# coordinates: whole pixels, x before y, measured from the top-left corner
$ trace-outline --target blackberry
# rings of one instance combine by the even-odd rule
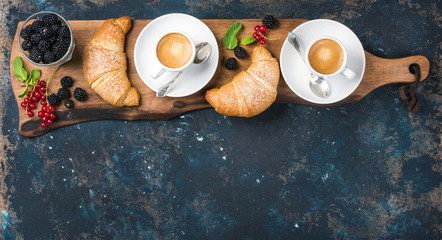
[[[70,40],[71,42],[70,38],[66,37],[58,36],[57,38],[57,42],[61,43],[62,45],[63,46],[67,48],[70,46]]]
[[[59,22],[59,21],[58,17],[54,14],[48,14],[46,16],[45,14],[42,18],[42,21],[47,24],[55,24],[53,23]]]
[[[49,104],[55,106],[59,105],[60,101],[60,100],[55,93],[53,93],[47,97],[47,100]]]
[[[54,57],[55,57],[53,53],[54,52],[48,51],[46,52],[45,52],[43,57],[44,61],[48,62],[46,63],[50,63],[54,62]]]
[[[70,97],[71,97],[70,91],[66,88],[63,87],[59,89],[57,93],[57,97],[60,99],[66,99]]]
[[[46,39],[51,45],[55,43],[57,39],[58,38],[54,35],[52,35],[47,39]]]
[[[68,27],[66,26],[62,26],[59,30],[59,35],[63,37],[70,37],[70,32]]]
[[[52,46],[52,50],[54,53],[56,57],[56,60],[58,57],[58,59],[62,57],[63,57],[67,50],[68,49],[61,44],[63,43],[58,42],[56,43]]]
[[[74,107],[74,102],[72,100],[68,99],[66,100],[65,100],[64,104],[66,108],[70,108]]]
[[[67,45],[67,46],[62,44],[62,50],[61,48],[63,55],[67,52],[67,51],[69,47],[69,45]]]
[[[244,48],[242,47],[237,47],[234,51],[235,56],[239,59],[241,59],[245,57],[246,57],[247,54]]]
[[[30,40],[33,44],[37,44],[43,39],[41,35],[42,34],[36,33],[35,33],[31,35]]]
[[[33,30],[32,24],[30,24],[28,25],[24,28],[29,30],[27,31],[30,31],[32,34]]]
[[[71,77],[67,76],[66,76],[62,78],[61,81],[61,86],[65,88],[67,88],[72,87],[73,83],[73,81]]]
[[[42,22],[44,21],[38,20],[37,20],[33,22],[32,25],[32,30],[35,32],[39,32],[42,27],[46,25]]]
[[[237,60],[234,58],[230,58],[226,60],[224,65],[226,69],[231,70],[235,69],[237,66]]]
[[[28,40],[25,40],[22,44],[22,49],[26,51],[28,51],[32,48],[33,44]]]
[[[60,23],[57,23],[50,25],[49,29],[54,33],[57,33],[58,32],[60,27],[61,27],[61,24]]]
[[[271,15],[266,15],[262,21],[262,24],[267,27],[265,28],[271,29],[276,26],[277,22],[275,18]]]
[[[62,57],[63,59],[64,54],[55,54],[54,52],[54,61],[57,61],[61,59]]]
[[[45,52],[49,50],[50,48],[50,44],[45,40],[41,40],[38,45],[38,49],[42,52]]]
[[[52,33],[49,27],[45,26],[44,26],[40,28],[39,33],[41,34],[42,38],[46,39],[47,38],[51,36],[52,34]]]
[[[87,97],[87,93],[82,89],[80,88],[76,88],[74,91],[74,98],[79,101],[85,101]]]
[[[32,24],[30,24],[28,25],[24,28],[29,30],[27,31],[30,31],[32,34],[33,30]]]
[[[38,46],[34,45],[32,45],[31,50],[28,52],[35,51],[39,51],[38,48]]]
[[[32,34],[32,31],[30,26],[25,27],[27,28],[22,29],[21,33],[20,34],[21,37],[26,40],[29,40]]]
[[[29,53],[29,57],[33,62],[38,63],[42,61],[43,59],[43,55],[40,51],[36,50],[31,50],[30,55]]]

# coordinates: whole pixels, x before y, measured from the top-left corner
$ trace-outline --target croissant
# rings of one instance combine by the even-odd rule
[[[246,71],[243,71],[236,75],[231,82],[224,85],[219,89],[215,88],[206,92],[205,98],[209,103],[218,113],[229,116],[250,117],[257,115],[264,111],[275,101],[277,94],[277,88],[280,76],[279,65],[277,61],[266,48],[262,46],[254,47],[251,57],[253,62]]]
[[[139,105],[140,96],[137,90],[132,87],[126,72],[127,66],[126,52],[124,52],[125,38],[125,34],[131,29],[132,19],[128,16],[117,19],[108,19],[103,24],[95,33],[93,37],[88,43],[84,51],[83,62],[83,70],[86,81],[96,93],[100,95],[102,99],[116,106],[135,106]]]

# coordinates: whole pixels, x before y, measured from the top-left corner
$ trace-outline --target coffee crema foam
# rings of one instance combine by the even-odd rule
[[[160,62],[165,66],[169,68],[180,68],[188,63],[193,53],[193,48],[191,43],[189,39],[185,36],[179,33],[170,33],[161,38],[158,44],[157,49],[157,55]]]
[[[341,67],[343,63],[344,59],[344,53],[342,48],[337,42],[330,39],[322,39],[315,42],[310,49],[308,55],[308,60],[312,68],[316,71],[320,73],[325,75],[332,74],[338,71]]]

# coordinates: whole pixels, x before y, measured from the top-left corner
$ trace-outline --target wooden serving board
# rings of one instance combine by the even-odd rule
[[[239,72],[248,68],[251,63],[250,57],[239,61],[239,68],[235,71],[226,70],[223,66],[224,60],[230,57],[234,57],[233,51],[224,49],[222,41],[225,32],[231,24],[238,21],[243,23],[243,29],[238,33],[238,38],[249,36],[254,32],[254,26],[260,24],[260,19],[207,19],[203,20],[213,32],[218,42],[220,54],[219,64],[215,74],[207,86],[200,91],[190,96],[179,98],[157,98],[154,91],[145,85],[138,75],[134,63],[134,48],[137,37],[142,30],[151,20],[134,20],[132,29],[128,34],[126,40],[126,51],[128,59],[128,74],[133,86],[141,93],[141,104],[137,107],[115,107],[102,100],[85,82],[82,69],[82,59],[84,47],[92,37],[94,33],[102,24],[105,20],[93,20],[69,21],[72,28],[76,47],[71,61],[63,65],[56,73],[48,88],[49,93],[56,93],[60,85],[60,79],[64,76],[71,76],[74,80],[74,86],[71,91],[76,87],[80,87],[86,90],[88,94],[88,100],[84,102],[75,101],[75,109],[69,110],[61,105],[56,108],[56,121],[47,128],[40,128],[41,120],[34,111],[35,117],[29,118],[20,104],[23,100],[17,97],[23,90],[23,84],[14,76],[12,63],[15,56],[22,56],[17,44],[18,29],[12,44],[10,64],[11,84],[19,109],[19,134],[30,137],[41,135],[60,127],[86,121],[107,119],[126,120],[163,120],[168,119],[188,111],[210,107],[204,97],[206,91],[214,87],[219,87],[228,82]],[[427,77],[429,70],[429,60],[423,56],[414,56],[397,59],[383,59],[366,52],[366,67],[365,74],[358,88],[347,98],[333,105],[338,105],[359,100],[375,89],[386,84],[404,82],[411,82],[415,81],[415,76],[409,72],[409,66],[414,63],[419,64],[422,71],[422,80]],[[269,41],[265,45],[275,57],[279,59],[281,48],[288,32],[308,20],[302,19],[279,19],[279,27],[267,31],[268,36],[274,38],[279,37],[279,40]],[[277,103],[287,103],[313,105],[297,96],[287,85],[281,75],[278,88]],[[29,72],[34,68],[42,69],[42,80],[46,80],[56,67],[39,67],[28,62],[22,57],[25,69]],[[245,46],[246,51],[250,54],[252,50],[258,43]],[[19,22],[18,27],[23,23]]]

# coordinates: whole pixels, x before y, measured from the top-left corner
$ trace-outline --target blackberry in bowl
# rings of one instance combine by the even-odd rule
[[[29,62],[39,66],[59,66],[71,60],[75,45],[71,27],[67,21],[60,15],[56,13],[47,11],[43,11],[34,14],[27,18],[21,26],[19,31],[18,42],[19,47],[22,54]]]

